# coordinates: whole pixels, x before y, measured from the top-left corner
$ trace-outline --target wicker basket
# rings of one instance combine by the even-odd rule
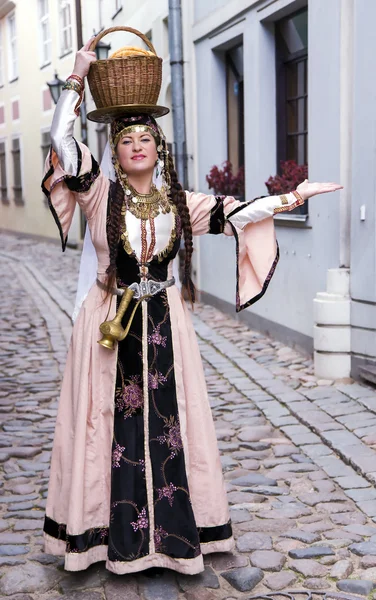
[[[155,56],[130,56],[96,61],[92,63],[87,77],[90,90],[97,109],[122,105],[153,105],[157,103],[162,81],[162,59],[158,57],[152,44],[142,33],[132,28],[123,26],[116,26],[103,31],[95,37],[90,47],[91,51],[95,50],[97,44],[106,34],[118,31],[126,31],[134,34],[142,39]]]

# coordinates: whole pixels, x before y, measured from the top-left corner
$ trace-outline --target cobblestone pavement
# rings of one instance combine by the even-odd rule
[[[334,599],[336,592],[372,597],[376,573],[376,396],[375,390],[350,381],[344,382],[317,381],[312,373],[312,362],[304,356],[249,329],[244,325],[208,306],[199,305],[192,315],[199,339],[227,485],[237,547],[234,554],[213,555],[205,558],[206,570],[201,576],[188,577],[167,573],[161,578],[148,578],[143,575],[116,577],[106,572],[102,564],[81,573],[64,573],[61,560],[43,554],[41,533],[48,480],[48,472],[60,382],[71,328],[70,321],[79,256],[78,252],[70,249],[62,256],[58,246],[0,234],[1,315],[0,416],[0,596],[16,600],[184,600],[232,600],[285,590],[328,591]]]

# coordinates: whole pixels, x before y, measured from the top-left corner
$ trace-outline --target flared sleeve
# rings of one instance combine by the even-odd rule
[[[187,203],[190,213],[193,235],[202,235],[207,233],[216,234],[223,233],[234,237],[236,244],[236,311],[239,312],[258,301],[265,293],[276,268],[279,258],[279,251],[274,228],[273,215],[285,211],[292,210],[305,202],[298,193],[294,192],[280,196],[272,196],[257,198],[248,202],[241,202],[230,197],[208,195],[187,192]]]
[[[63,90],[56,107],[51,127],[51,147],[45,163],[45,172],[42,182],[42,189],[47,198],[48,204],[59,230],[63,251],[65,250],[68,232],[71,225],[76,205],[78,202],[88,222],[94,217],[101,199],[103,199],[108,181],[102,174],[98,164],[85,145],[77,142],[73,136],[74,123],[77,117],[77,109],[80,99],[74,90]]]
[[[102,174],[99,166],[87,147],[76,141],[78,163],[76,175],[72,175],[66,172],[60,164],[55,150],[51,147],[45,163],[45,174],[42,181],[42,189],[47,199],[49,207],[59,230],[63,252],[66,247],[68,232],[71,225],[76,205],[79,204],[87,220],[92,219],[97,211],[99,203],[104,196],[108,181]]]

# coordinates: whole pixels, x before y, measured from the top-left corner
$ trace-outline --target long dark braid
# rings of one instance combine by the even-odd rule
[[[121,185],[117,179],[116,182],[110,182],[109,201],[109,209],[107,219],[107,239],[109,247],[110,264],[106,270],[107,275],[106,288],[107,294],[111,293],[112,288],[116,287],[116,264],[120,235],[121,211],[124,200],[124,192]]]
[[[173,161],[170,155],[168,155],[168,167],[171,183],[171,201],[176,205],[181,222],[182,228],[184,234],[185,252],[185,257],[184,272],[182,284],[187,293],[189,299],[193,304],[195,301],[195,288],[191,276],[191,262],[193,251],[193,239],[192,228],[189,210],[187,205],[185,192],[178,180],[177,174],[175,170]]]

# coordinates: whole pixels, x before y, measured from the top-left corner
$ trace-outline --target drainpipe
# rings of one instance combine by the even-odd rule
[[[182,13],[181,0],[169,0],[169,46],[171,75],[172,109],[173,125],[175,149],[175,164],[179,179],[182,184],[184,189],[188,189],[186,162],[186,139],[185,116],[184,87],[184,71],[183,48],[182,21]]]

